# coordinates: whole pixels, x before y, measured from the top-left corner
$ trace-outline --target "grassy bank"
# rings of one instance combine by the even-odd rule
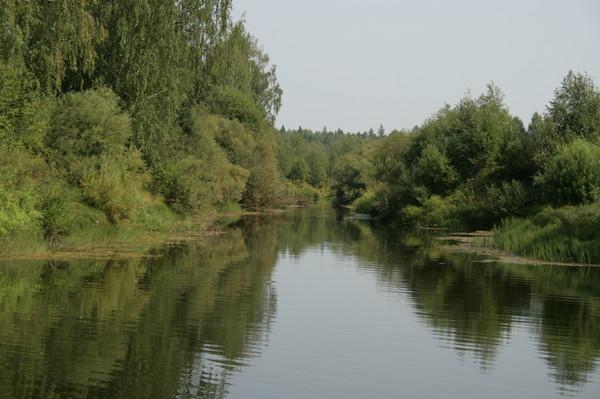
[[[589,264],[600,264],[600,237],[598,233],[600,228],[600,203],[576,207],[567,207],[556,209],[549,208],[529,218],[513,218],[505,219],[495,231],[495,243],[498,248],[521,255],[549,261],[566,261]]]
[[[0,259],[31,258],[55,258],[59,259],[70,258],[97,258],[127,256],[139,256],[144,254],[153,247],[167,242],[184,241],[200,238],[218,228],[222,224],[216,215],[199,218],[185,218],[181,216],[172,215],[170,219],[162,221],[161,225],[150,228],[146,225],[138,223],[115,225],[108,224],[90,225],[79,229],[66,236],[60,236],[46,237],[35,230],[27,232],[25,231],[13,233],[0,238]]]
[[[167,244],[177,244],[201,240],[221,233],[230,226],[238,222],[242,217],[252,215],[277,214],[299,207],[314,206],[315,202],[302,202],[297,198],[288,197],[290,204],[278,207],[251,211],[245,210],[238,205],[231,205],[220,210],[192,216],[186,216],[170,211],[167,207],[162,215],[152,215],[154,223],[133,223],[88,225],[66,235],[46,237],[39,231],[22,231],[0,236],[0,260],[25,259],[54,259],[58,260],[110,258],[131,258],[151,256],[153,249]]]

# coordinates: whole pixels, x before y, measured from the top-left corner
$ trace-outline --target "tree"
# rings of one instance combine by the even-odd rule
[[[106,38],[107,32],[103,22],[95,13],[100,0],[61,0],[49,1],[34,0],[30,1],[2,1],[0,17],[5,28],[0,31],[2,56],[5,60],[12,59],[23,61],[39,82],[43,91],[59,92],[70,90],[80,90],[89,87],[99,58],[97,50]]]
[[[51,152],[50,159],[64,178],[71,184],[81,190],[84,201],[91,206],[104,211],[108,219],[114,223],[124,219],[132,218],[143,201],[140,194],[146,182],[145,168],[139,152],[128,147],[132,134],[130,117],[118,107],[118,98],[110,89],[100,88],[80,93],[71,93],[65,96],[55,111],[52,120],[52,125],[47,137],[47,145]]]
[[[225,88],[235,91],[248,102],[253,102],[258,109],[266,116],[268,120],[272,125],[281,106],[282,90],[277,80],[275,66],[270,65],[270,59],[260,48],[256,40],[245,29],[243,21],[233,25],[223,40],[219,41],[208,54],[201,85],[202,97],[209,98],[214,95],[214,90],[221,91]]]
[[[258,145],[256,162],[254,166],[251,170],[250,177],[246,186],[242,201],[247,208],[267,208],[277,203],[280,193],[280,178],[274,151],[273,147],[268,143],[263,142]]]
[[[560,87],[555,91],[553,99],[547,109],[547,117],[556,127],[557,138],[563,143],[568,142],[578,137],[596,141],[600,140],[600,92],[589,75],[585,74],[581,74],[570,71],[563,80]]]
[[[562,147],[557,154],[548,161],[540,172],[535,178],[535,183],[541,191],[544,198],[554,205],[578,205],[592,202],[598,199],[600,195],[600,147],[581,139],[577,139]]]
[[[435,145],[428,145],[423,151],[415,170],[416,182],[424,185],[431,193],[441,195],[449,194],[455,186],[457,181],[457,175],[447,158]]]
[[[503,157],[512,144],[519,141],[524,134],[524,130],[521,122],[510,114],[503,101],[503,94],[494,84],[489,84],[486,93],[475,99],[468,96],[461,99],[455,107],[446,106],[414,131],[415,140],[407,156],[407,162],[412,165],[417,163],[423,150],[432,144],[445,153],[448,159],[462,181],[483,174],[493,172],[506,161]]]
[[[335,196],[334,201],[336,205],[349,205],[366,192],[367,186],[366,177],[364,176],[365,166],[365,161],[361,159],[355,154],[349,154],[340,160],[336,166],[334,173],[334,178],[335,182],[332,188]]]

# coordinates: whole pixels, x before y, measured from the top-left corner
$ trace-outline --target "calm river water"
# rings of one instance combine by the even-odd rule
[[[482,262],[476,255],[444,254],[431,238],[393,233],[364,221],[341,217],[326,209],[307,209],[274,216],[244,217],[223,235],[194,244],[156,249],[156,257],[132,260],[63,262],[0,262],[0,398],[232,398],[236,399],[365,398],[600,398],[600,269],[526,266]]]

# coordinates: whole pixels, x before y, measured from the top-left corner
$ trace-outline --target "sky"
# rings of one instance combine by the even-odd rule
[[[411,128],[421,123],[446,103],[454,104],[467,93],[478,96],[492,80],[504,91],[509,109],[527,124],[535,111],[543,112],[554,91],[569,70],[588,72],[600,86],[600,0],[311,0],[234,0],[234,16],[245,19],[249,30],[257,39],[277,67],[279,81],[284,91],[283,104],[276,125],[291,128],[301,127],[316,130],[326,127],[330,130],[363,131],[383,125],[387,130]]]

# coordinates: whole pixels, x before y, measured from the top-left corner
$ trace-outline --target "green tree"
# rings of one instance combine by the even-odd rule
[[[62,176],[70,183],[80,188],[83,198],[89,205],[104,211],[111,222],[115,223],[125,219],[131,219],[142,205],[141,193],[146,181],[145,169],[140,153],[130,148],[129,143],[132,136],[130,117],[118,107],[118,98],[110,89],[100,88],[80,93],[73,93],[66,95],[58,106],[52,118],[52,125],[47,136],[47,145],[51,152],[50,161],[56,165]]]
[[[334,178],[335,182],[332,188],[334,193],[334,201],[336,205],[349,205],[364,194],[367,188],[367,183],[365,174],[366,162],[355,154],[348,154],[339,161],[334,172]]]
[[[554,205],[578,205],[592,202],[598,199],[600,194],[600,147],[582,139],[577,139],[561,148],[557,154],[548,161],[540,172],[535,178],[535,182],[546,199]]]
[[[416,167],[415,173],[417,181],[421,184],[425,185],[431,193],[440,195],[449,194],[456,184],[457,180],[457,175],[446,156],[434,145],[428,145],[423,151]]]
[[[243,203],[248,208],[267,208],[276,205],[279,199],[280,193],[280,177],[277,164],[274,147],[269,143],[262,142],[258,144],[255,163],[250,172],[250,176],[243,196]]]
[[[202,94],[207,98],[216,97],[212,102],[216,108],[214,111],[237,119],[243,123],[250,122],[249,127],[258,131],[255,119],[261,117],[248,117],[249,110],[252,115],[258,112],[262,113],[272,124],[281,106],[282,90],[277,81],[276,74],[276,67],[270,65],[269,57],[261,50],[256,41],[246,30],[243,21],[235,24],[228,32],[224,40],[220,41],[208,54],[205,70]]]
[[[596,141],[600,139],[600,92],[589,75],[576,73],[571,70],[564,79],[560,87],[555,91],[554,96],[547,110],[547,117],[556,127],[556,132],[560,141],[565,143],[577,137]]]

